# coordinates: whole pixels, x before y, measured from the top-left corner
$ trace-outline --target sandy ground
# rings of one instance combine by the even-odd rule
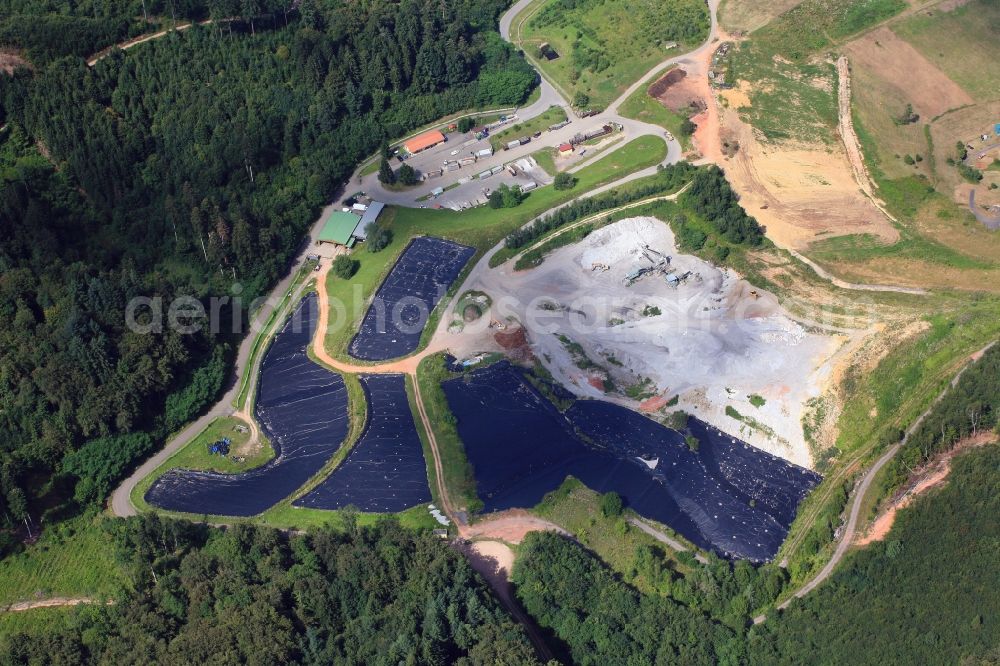
[[[25,66],[30,68],[30,63],[15,51],[8,49],[0,49],[0,73],[12,74],[17,67]]]
[[[513,509],[507,511],[491,515],[470,525],[464,526],[460,529],[460,535],[466,539],[488,538],[518,545],[530,531],[554,531],[567,536],[570,534],[553,523],[533,515],[522,509]]]
[[[471,544],[471,550],[480,558],[491,561],[495,575],[504,579],[509,580],[513,566],[515,557],[513,550],[507,545],[499,541],[479,541]]]
[[[67,597],[54,597],[35,601],[27,601],[14,603],[1,610],[5,612],[21,612],[38,608],[69,607],[78,605],[95,603],[95,600],[88,597],[69,598]],[[106,605],[113,605],[114,601],[109,599]]]
[[[773,295],[757,289],[729,270],[721,270],[695,257],[678,253],[670,227],[655,218],[628,218],[594,232],[583,241],[552,253],[539,268],[515,273],[508,264],[483,273],[471,288],[487,292],[494,301],[488,319],[524,326],[533,353],[562,384],[581,397],[610,399],[635,409],[663,406],[650,398],[679,396],[679,407],[767,451],[804,466],[813,464],[800,424],[806,401],[822,394],[830,369],[828,362],[844,340],[837,336],[822,336],[808,332],[784,312]],[[637,268],[653,265],[644,255],[671,257],[668,266],[678,276],[690,274],[681,286],[670,286],[663,275],[651,274],[625,288],[624,277]],[[729,405],[757,424],[737,421],[725,412]],[[625,397],[625,389],[643,385],[638,398]],[[748,401],[751,395],[762,395],[766,403],[757,408]],[[606,379],[612,381],[617,391],[605,392]],[[580,345],[580,351],[567,348],[570,342]]]
[[[855,542],[857,546],[864,546],[876,541],[882,541],[891,530],[898,512],[911,504],[917,496],[944,482],[951,470],[951,461],[957,454],[972,448],[996,442],[997,438],[993,432],[985,432],[963,440],[953,449],[921,469],[900,496],[896,498],[884,512],[878,516],[866,532],[858,536]]]
[[[739,109],[750,105],[751,84],[739,80],[736,88],[719,93],[727,100],[727,107],[720,109],[705,77],[699,77],[708,94],[713,96],[706,112],[694,118],[700,126],[694,138],[703,155],[724,168],[728,178],[740,195],[743,208],[765,226],[768,237],[782,248],[805,249],[813,240],[838,235],[869,233],[889,242],[898,240],[898,233],[885,216],[860,189],[844,147],[794,142],[767,143],[739,117]],[[722,154],[722,141],[739,144],[738,152],[730,158]]]
[[[850,59],[882,78],[913,103],[914,109],[921,117],[921,121],[929,120],[949,110],[975,103],[974,99],[930,61],[908,43],[898,37],[888,28],[882,27],[850,43],[845,50]]]
[[[799,143],[765,144],[758,140],[751,128],[740,121],[735,112],[728,110],[722,114],[724,127],[739,144],[740,149],[733,158],[722,163],[729,179],[741,196],[741,205],[766,228],[767,236],[779,246],[803,249],[816,238],[850,234],[872,234],[888,242],[898,240],[898,233],[880,211],[860,192],[843,149]]]

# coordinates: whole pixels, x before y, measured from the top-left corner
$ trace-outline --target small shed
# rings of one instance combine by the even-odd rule
[[[573,146],[569,143],[564,143],[559,145],[558,149],[560,156],[565,156],[569,155],[573,153]]]

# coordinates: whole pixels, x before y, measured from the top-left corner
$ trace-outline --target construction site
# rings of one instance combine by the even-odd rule
[[[514,271],[512,262],[479,273],[468,287],[490,295],[490,315],[482,318],[481,336],[466,328],[462,348],[481,351],[495,346],[496,329],[523,330],[532,359],[542,363],[555,379],[578,396],[610,400],[663,419],[679,408],[772,454],[807,468],[814,464],[800,423],[807,400],[821,394],[829,370],[828,362],[843,340],[809,332],[782,309],[774,296],[752,286],[728,269],[720,269],[694,256],[678,254],[671,228],[656,218],[642,217],[622,220],[599,229],[576,244],[554,251],[537,269]]]

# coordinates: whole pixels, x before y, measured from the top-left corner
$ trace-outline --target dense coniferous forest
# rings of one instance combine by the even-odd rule
[[[759,246],[764,242],[764,230],[753,217],[748,215],[738,202],[738,196],[732,189],[721,169],[714,165],[696,172],[691,186],[681,197],[682,202],[710,222],[714,229],[732,243]]]
[[[108,520],[106,526],[113,555],[126,570],[134,589],[109,606],[92,606],[76,614],[69,626],[40,638],[15,635],[0,642],[0,663],[200,664],[392,664],[529,665],[537,663],[524,631],[509,617],[461,555],[430,534],[419,536],[389,520],[370,528],[319,529],[306,536],[287,537],[277,531],[242,525],[223,531],[182,521],[164,520],[153,515],[125,520]]]
[[[240,295],[243,309],[281,275],[307,228],[360,161],[391,138],[448,113],[475,106],[506,106],[522,101],[534,84],[535,74],[493,31],[503,0],[307,2],[287,16],[269,15],[260,3],[241,3],[245,20],[195,27],[110,56],[90,67],[79,57],[58,58],[0,77],[0,120],[10,127],[0,135],[0,308],[10,325],[0,331],[0,516],[13,523],[54,517],[82,503],[102,500],[124,469],[214,400],[227,376],[234,337],[223,332],[137,334],[125,329],[125,307],[136,296],[158,297]],[[51,11],[72,16],[76,10],[53,1]],[[107,11],[108,16],[137,11],[133,4]],[[228,15],[235,10],[211,6],[209,15]]]
[[[949,391],[935,407],[917,430],[909,437],[905,446],[888,467],[882,486],[889,489],[896,488],[906,480],[912,470],[938,455],[953,448],[958,441],[970,436],[1000,429],[1000,344],[994,344],[979,361],[969,366],[954,389]]]
[[[540,625],[550,631],[570,662],[580,664],[739,664],[742,657],[742,628],[749,618],[734,616],[733,628],[715,620],[699,606],[704,604],[714,611],[728,615],[731,598],[742,598],[754,587],[755,569],[743,561],[734,576],[727,561],[716,561],[714,568],[680,579],[676,596],[687,596],[691,605],[682,604],[666,595],[641,593],[621,580],[595,557],[573,542],[553,533],[529,533],[520,549],[513,576],[518,598]],[[665,571],[668,589],[671,575]]]
[[[763,665],[816,663],[885,664],[997,664],[1000,657],[1000,597],[995,593],[1000,583],[1000,493],[1000,448],[994,445],[956,458],[946,486],[931,493],[897,515],[896,524],[884,542],[875,543],[847,558],[830,580],[803,600],[795,601],[785,612],[750,631],[750,663]]]

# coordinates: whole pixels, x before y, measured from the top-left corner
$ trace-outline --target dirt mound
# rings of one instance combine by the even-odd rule
[[[566,531],[554,523],[537,517],[522,509],[513,509],[503,512],[492,514],[460,530],[460,537],[470,540],[480,538],[502,541],[513,544],[520,544],[528,533],[535,531],[552,531],[565,535],[569,535]]]
[[[527,339],[527,335],[524,327],[517,327],[495,332],[494,338],[498,345],[503,348],[508,357],[517,362],[528,362],[532,360],[533,356]]]
[[[680,68],[674,68],[661,77],[656,81],[650,85],[647,92],[650,96],[658,98],[667,91],[668,88],[686,78],[687,72]]]
[[[657,411],[666,406],[668,400],[666,396],[662,395],[658,395],[647,399],[641,402],[639,406],[640,411],[647,413],[652,413]]]
[[[648,87],[647,93],[662,104],[673,111],[678,112],[682,111],[697,112],[705,109],[706,103],[702,93],[693,77],[688,78],[688,73],[683,69],[678,67],[669,71]]]

